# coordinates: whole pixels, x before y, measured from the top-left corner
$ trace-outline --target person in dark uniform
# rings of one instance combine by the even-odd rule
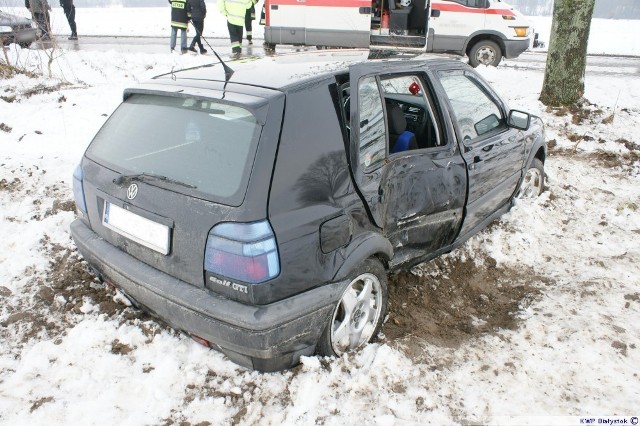
[[[47,1],[48,0],[25,0],[25,7],[31,11],[33,17],[37,24],[40,30],[40,40],[50,40],[50,19],[49,12],[51,8]]]
[[[255,10],[255,5],[258,0],[251,0],[251,5],[246,11],[245,18],[245,22],[246,36],[249,45],[252,45],[252,21],[256,19]]]
[[[185,0],[168,0],[171,6],[171,33],[170,44],[171,52],[175,50],[178,29],[181,29],[181,53],[188,53],[187,44],[187,37],[186,33],[191,13],[190,4]]]
[[[191,8],[191,20],[196,33],[190,45],[189,50],[193,52],[197,52],[195,48],[196,43],[198,44],[199,50],[201,54],[206,54],[207,52],[202,43],[201,39],[202,33],[203,35],[204,21],[207,13],[205,1],[203,0],[188,0],[189,4]]]
[[[60,0],[60,5],[63,9],[69,24],[71,31],[71,36],[67,39],[72,40],[78,40],[75,18],[75,7],[72,0]]]

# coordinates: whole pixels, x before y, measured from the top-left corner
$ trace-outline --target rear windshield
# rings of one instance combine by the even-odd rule
[[[204,198],[211,198],[229,204],[238,205],[242,202],[255,152],[260,128],[254,116],[247,109],[210,100],[202,100],[193,98],[135,94],[129,97],[113,114],[96,136],[87,151],[87,156],[97,162],[124,174],[148,173],[161,176],[187,185],[175,187],[182,191],[204,194]]]

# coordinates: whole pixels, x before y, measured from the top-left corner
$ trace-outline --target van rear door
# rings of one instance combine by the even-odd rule
[[[339,46],[358,48],[365,48],[369,46],[370,40],[371,17],[372,9],[370,0],[305,0],[306,4],[305,20],[306,24],[306,45]]]
[[[370,0],[266,0],[266,15],[265,42],[273,44],[292,44],[349,47],[360,48],[369,46],[372,7]]]

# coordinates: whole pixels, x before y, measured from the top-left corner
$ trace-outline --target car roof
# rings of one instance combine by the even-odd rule
[[[219,62],[193,68],[175,71],[155,77],[153,83],[184,85],[191,85],[196,84],[201,87],[208,82],[220,82],[261,87],[285,92],[311,82],[321,80],[334,75],[348,73],[351,65],[365,62],[378,69],[396,69],[400,66],[408,66],[412,68],[419,64],[429,64],[460,62],[439,57],[421,55],[417,58],[414,54],[399,60],[397,55],[390,56],[390,59],[382,59],[370,60],[370,50],[344,49],[340,50],[325,50],[270,56],[259,58],[253,57],[232,61],[226,63],[234,72],[226,79],[223,67]],[[418,63],[416,59],[421,59]]]

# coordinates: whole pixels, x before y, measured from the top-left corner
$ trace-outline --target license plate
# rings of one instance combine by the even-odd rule
[[[106,227],[138,243],[165,255],[169,253],[169,246],[170,230],[168,226],[155,222],[105,201],[103,219],[102,223]]]

